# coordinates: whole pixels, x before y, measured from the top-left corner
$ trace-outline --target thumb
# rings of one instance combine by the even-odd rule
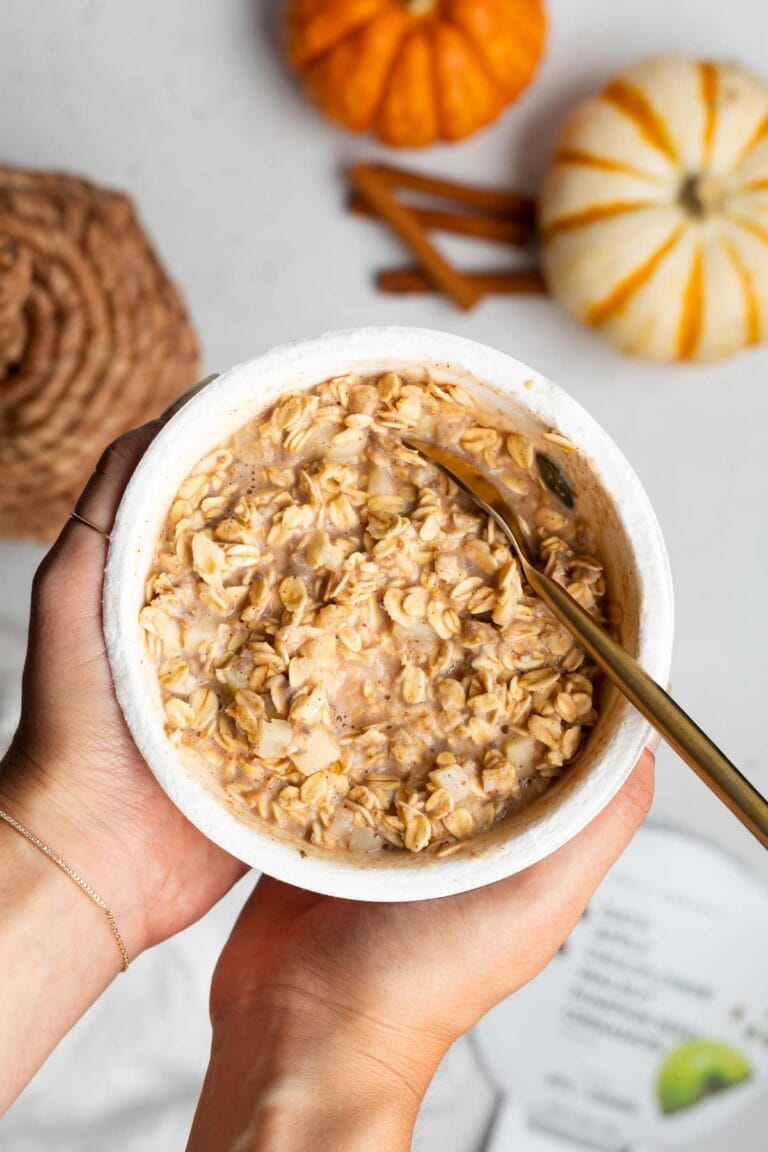
[[[527,886],[541,904],[546,905],[546,920],[559,926],[558,935],[566,936],[578,920],[598,885],[627,846],[649,811],[653,799],[655,757],[647,748],[628,779],[607,807],[580,833],[554,853],[515,878]]]
[[[543,951],[555,951],[577,922],[598,885],[626,847],[649,810],[653,795],[654,755],[646,749],[628,780],[606,808],[579,834],[554,853],[522,872],[491,886],[499,924],[509,923],[515,933],[521,929],[521,909],[525,914],[525,935],[537,956]]]
[[[552,857],[555,867],[564,872],[576,869],[579,875],[579,881],[588,898],[627,846],[649,812],[653,800],[655,756],[650,749],[646,749],[626,782],[607,807],[577,836]]]

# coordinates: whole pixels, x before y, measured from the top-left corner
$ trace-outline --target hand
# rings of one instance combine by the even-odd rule
[[[407,1148],[418,1105],[436,1067],[449,1045],[495,1004],[525,984],[543,968],[573,928],[598,883],[628,843],[650,806],[653,788],[653,755],[646,751],[633,775],[608,808],[583,832],[557,852],[521,874],[473,892],[438,900],[400,904],[369,904],[321,897],[263,878],[246,905],[216,968],[211,1001],[214,1036],[211,1064],[188,1152],[228,1149],[247,1131],[249,1152],[310,1147],[344,1152],[353,1148]]]
[[[221,897],[243,870],[243,866],[200,834],[164,795],[134,745],[115,698],[102,632],[102,582],[107,550],[107,539],[75,520],[70,520],[40,567],[34,581],[28,657],[25,669],[21,723],[0,779],[0,804],[38,835],[83,875],[111,907],[131,957],[193,922]],[[162,424],[159,419],[117,440],[104,454],[77,505],[77,511],[99,527],[111,528],[122,493],[137,462]],[[119,969],[119,956],[107,933],[104,938]]]

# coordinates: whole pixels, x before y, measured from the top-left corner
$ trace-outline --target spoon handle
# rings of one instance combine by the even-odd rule
[[[524,568],[527,581],[558,619],[565,623],[598,666],[654,727],[666,741],[753,834],[768,849],[768,802],[751,784],[682,709],[602,627],[570,595],[564,588],[526,562]]]

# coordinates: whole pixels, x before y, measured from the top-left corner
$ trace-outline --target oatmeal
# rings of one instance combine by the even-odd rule
[[[179,489],[162,533],[140,618],[161,685],[168,736],[186,755],[203,758],[242,812],[318,846],[370,852],[389,849],[445,855],[541,793],[575,756],[597,716],[594,705],[595,670],[568,632],[523,582],[520,567],[498,526],[400,438],[410,433],[464,451],[507,488],[539,546],[546,571],[595,616],[604,613],[603,568],[573,508],[565,473],[571,445],[554,431],[532,440],[460,387],[423,374],[334,377],[307,392],[289,394],[199,463]]]

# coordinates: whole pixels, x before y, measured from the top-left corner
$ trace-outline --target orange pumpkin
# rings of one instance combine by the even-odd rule
[[[293,66],[304,75],[309,93],[331,118],[356,131],[372,130],[387,144],[402,147],[425,146],[442,139],[455,142],[494,120],[531,81],[542,54],[547,29],[542,0],[290,0],[286,18],[288,55]]]

